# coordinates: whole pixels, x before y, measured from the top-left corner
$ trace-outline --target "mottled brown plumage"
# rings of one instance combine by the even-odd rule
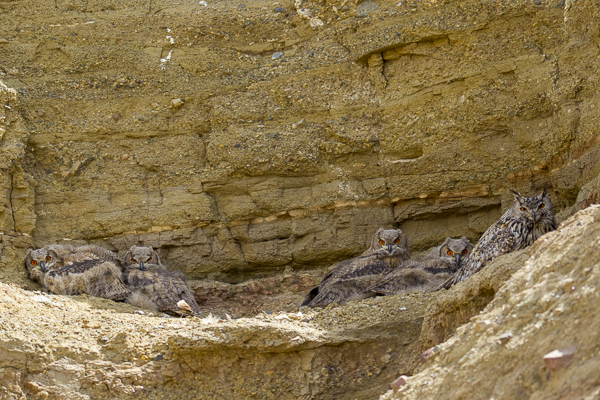
[[[492,260],[498,256],[528,247],[539,237],[546,233],[556,229],[556,222],[553,214],[552,203],[545,187],[540,195],[532,197],[523,197],[518,192],[511,190],[514,196],[514,202],[498,221],[489,227],[476,244],[467,262],[449,279],[441,285],[439,289],[448,288],[476,273],[484,267]]]
[[[431,249],[422,260],[410,260],[402,264],[397,268],[383,277],[375,284],[367,288],[362,297],[367,297],[404,294],[419,291],[430,291],[435,289],[460,268],[462,262],[468,257],[473,246],[465,236],[460,239],[447,238],[441,245]]]
[[[77,246],[52,244],[36,250],[30,250],[24,260],[31,279],[39,283],[47,290],[56,294],[69,295],[87,294],[91,296],[101,297],[113,300],[124,300],[130,292],[124,284],[120,266],[122,262],[117,255],[101,247],[94,245]]]
[[[126,301],[131,304],[143,308],[151,309],[182,316],[194,315],[199,313],[200,309],[194,298],[181,273],[170,271],[160,264],[160,259],[152,247],[144,247],[132,246],[125,257],[125,279],[132,293]],[[187,307],[181,303],[181,299],[185,301]]]
[[[73,261],[64,266],[54,268],[46,273],[44,277],[44,287],[53,293],[65,295],[74,295],[85,294],[117,301],[122,301],[126,299],[130,292],[124,282],[121,270],[114,262],[96,259],[91,260]]]
[[[376,281],[380,276],[391,271],[405,261],[411,259],[408,250],[408,240],[400,229],[385,230],[381,227],[372,239],[370,248],[358,257],[340,262],[323,277],[318,287],[312,289],[306,296],[300,306],[323,307],[331,303],[341,304],[355,298]]]

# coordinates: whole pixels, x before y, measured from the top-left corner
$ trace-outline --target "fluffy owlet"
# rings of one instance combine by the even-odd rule
[[[44,277],[47,271],[53,269],[57,263],[58,255],[56,251],[44,247],[36,250],[29,249],[24,261],[26,269],[27,269],[30,279],[42,285]]]
[[[465,236],[460,239],[454,239],[448,238],[440,245],[429,251],[423,260],[412,260],[405,262],[382,278],[375,284],[366,289],[364,293],[365,297],[402,294],[418,291],[430,291],[436,288],[453,274],[461,267],[464,260],[468,258],[473,246]]]
[[[348,301],[357,299],[356,296],[362,293],[368,287],[374,284],[382,275],[391,271],[403,262],[411,259],[408,250],[408,239],[400,229],[385,230],[381,227],[372,239],[370,248],[358,257],[340,262],[323,277],[318,287],[313,288],[306,296],[300,306],[323,307],[331,303],[343,304]]]
[[[39,283],[47,290],[56,294],[65,295],[72,295],[87,294],[91,296],[101,297],[116,301],[123,300],[130,294],[129,289],[125,286],[121,270],[118,265],[120,262],[118,256],[110,251],[94,245],[75,247],[68,245],[48,245],[41,249],[30,251],[26,257],[25,262],[31,278]]]
[[[186,283],[182,274],[167,270],[160,262],[158,254],[150,247],[132,246],[125,256],[125,278],[132,293],[126,301],[131,304],[141,308],[151,309],[182,316],[194,315],[199,313],[200,309]]]
[[[524,197],[515,191],[511,190],[514,196],[514,202],[498,221],[489,227],[476,244],[467,262],[449,279],[441,285],[440,289],[447,288],[466,279],[480,270],[489,262],[500,255],[519,250],[531,245],[536,239],[546,233],[556,229],[556,223],[552,209],[552,203],[545,187],[540,195],[532,197]]]

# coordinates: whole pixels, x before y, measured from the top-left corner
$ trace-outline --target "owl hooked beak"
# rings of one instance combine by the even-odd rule
[[[392,250],[392,245],[390,244],[387,245],[388,251],[389,252],[387,253],[392,254],[393,248]]]
[[[43,262],[40,262],[41,271],[44,273],[46,272],[46,263],[42,261]]]
[[[144,271],[145,270],[144,263],[143,261],[140,261],[140,270]]]
[[[461,264],[461,254],[456,254],[456,263],[459,267]]]

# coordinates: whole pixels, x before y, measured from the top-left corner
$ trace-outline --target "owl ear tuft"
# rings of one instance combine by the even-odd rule
[[[408,251],[408,241],[407,236],[401,231],[403,230],[398,229],[397,231],[399,235],[398,237],[400,240],[399,247],[401,247],[404,251]]]
[[[523,197],[522,195],[521,195],[516,191],[512,189],[509,189],[512,194],[514,195],[515,199],[519,201],[520,202],[522,201]]]
[[[539,197],[542,199],[547,195],[547,191],[548,183],[546,182],[542,191],[542,192]]]

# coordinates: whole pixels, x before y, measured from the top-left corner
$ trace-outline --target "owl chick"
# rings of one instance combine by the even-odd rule
[[[499,220],[489,227],[476,244],[467,262],[449,279],[438,288],[449,288],[453,285],[466,279],[480,270],[492,260],[501,255],[522,249],[531,245],[539,237],[546,233],[556,229],[556,223],[552,208],[552,202],[547,193],[546,186],[538,196],[524,197],[513,189],[514,200],[511,206],[502,216]]]
[[[87,294],[91,296],[101,297],[117,301],[124,300],[129,294],[129,289],[125,286],[121,270],[118,264],[118,256],[110,251],[95,245],[88,245],[77,247],[56,244],[46,246],[40,249],[29,251],[25,259],[25,263],[31,279],[39,283],[47,290],[56,294],[69,295]]]
[[[424,259],[419,261],[415,260],[406,261],[393,271],[387,274],[376,283],[365,290],[362,298],[377,296],[394,295],[422,291],[430,291],[436,288],[458,270],[474,247],[466,237],[459,239],[447,238],[441,245],[434,248],[428,252]]]
[[[44,277],[47,271],[54,268],[58,260],[58,256],[57,252],[51,249],[45,247],[38,249],[29,249],[27,253],[24,261],[26,269],[30,278],[31,279],[43,286]]]
[[[430,268],[445,269],[452,273],[456,272],[466,261],[473,249],[473,244],[464,236],[459,239],[446,238],[442,244],[430,250],[425,256],[421,265],[421,268]]]
[[[306,296],[300,306],[323,307],[334,302],[341,304],[356,298],[354,297],[361,293],[375,282],[374,277],[378,277],[391,271],[403,262],[411,259],[408,250],[408,239],[400,229],[385,230],[381,227],[373,237],[370,248],[358,257],[340,262],[323,277],[318,287],[313,288]]]
[[[189,316],[198,314],[200,309],[194,298],[181,273],[169,271],[161,264],[158,254],[150,247],[132,246],[125,256],[125,278],[132,293],[126,301],[131,304],[138,307],[160,311],[181,316]]]

